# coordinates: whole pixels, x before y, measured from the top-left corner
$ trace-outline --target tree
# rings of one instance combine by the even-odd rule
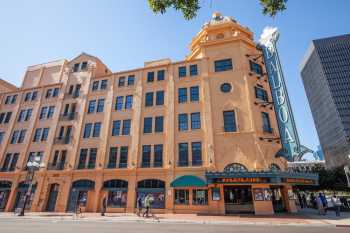
[[[199,0],[148,0],[148,4],[154,13],[159,13],[164,14],[168,8],[173,8],[182,12],[185,19],[190,20],[196,17],[197,13],[200,8]],[[278,12],[285,11],[286,7],[287,0],[259,0],[263,8],[262,11],[264,15],[268,15],[272,17],[276,16]]]

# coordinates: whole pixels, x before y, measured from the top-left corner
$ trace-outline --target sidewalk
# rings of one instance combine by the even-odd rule
[[[54,213],[36,212],[28,213],[23,217],[19,217],[11,213],[0,213],[0,218],[4,219],[5,218],[12,219],[14,218],[44,220],[50,219],[51,220],[90,221],[132,222],[167,223],[185,223],[208,224],[249,225],[297,225],[301,226],[305,225],[310,226],[310,225],[317,226],[330,226],[349,227],[350,230],[350,212],[343,212],[341,217],[335,217],[334,212],[330,212],[325,216],[318,215],[316,210],[310,209],[303,210],[296,214],[279,214],[271,216],[240,215],[228,216],[216,216],[187,214],[158,214],[154,217],[147,218],[143,218],[131,213],[107,213],[106,216],[101,216],[100,213],[84,213],[82,217],[78,217],[73,214],[67,213]]]

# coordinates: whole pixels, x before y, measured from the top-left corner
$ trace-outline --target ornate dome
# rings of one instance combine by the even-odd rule
[[[227,22],[232,22],[237,23],[236,20],[235,20],[231,17],[225,16],[221,16],[223,15],[219,12],[214,12],[210,21],[204,24],[203,27],[205,26],[212,25],[216,25],[221,24]]]

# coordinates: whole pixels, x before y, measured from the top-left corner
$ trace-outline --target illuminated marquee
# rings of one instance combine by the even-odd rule
[[[260,40],[260,47],[262,48],[267,71],[269,82],[271,89],[275,110],[280,134],[281,139],[283,148],[287,155],[286,158],[287,160],[292,161],[301,154],[301,148],[292,112],[288,95],[279,58],[277,51],[276,44],[279,35],[277,29],[268,27],[263,30]]]

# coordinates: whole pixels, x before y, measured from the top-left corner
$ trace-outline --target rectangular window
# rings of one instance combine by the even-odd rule
[[[122,87],[125,86],[125,78],[126,77],[123,76],[119,77],[118,83],[118,87]]]
[[[145,117],[144,120],[144,126],[143,133],[152,133],[152,119],[153,121],[152,117]]]
[[[233,111],[225,111],[223,112],[224,124],[224,131],[227,132],[233,132],[237,131],[236,124],[235,116],[235,112]]]
[[[178,91],[178,103],[183,103],[187,102],[187,88],[179,88]]]
[[[59,94],[59,88],[54,88],[53,91],[52,97],[57,97]]]
[[[97,104],[97,108],[96,112],[103,112],[104,110],[104,105],[105,99],[99,99]]]
[[[33,93],[29,92],[25,94],[24,102],[25,101],[26,102],[30,100],[31,98],[31,94]]]
[[[158,70],[157,73],[157,81],[161,81],[165,79],[165,70]]]
[[[154,80],[154,72],[148,72],[147,75],[147,82],[153,82]]]
[[[131,120],[129,119],[127,120],[123,120],[123,124],[122,135],[130,135],[131,125]]]
[[[129,95],[125,97],[125,109],[131,109],[133,104],[133,96],[131,95]]]
[[[128,76],[127,85],[129,86],[133,86],[135,81],[135,76],[134,75],[130,75]]]
[[[148,92],[147,94],[146,92],[145,101],[145,105],[146,107],[153,106],[153,92]]]
[[[0,124],[2,124],[5,117],[5,114],[7,113],[2,112],[4,113],[0,113]]]
[[[14,153],[13,156],[9,169],[9,171],[13,171],[15,170],[19,155],[19,153]]]
[[[156,105],[163,105],[164,103],[164,91],[157,91],[156,94]]]
[[[97,153],[97,148],[91,148],[90,150],[88,164],[87,168],[89,169],[93,169],[95,168]]]
[[[87,68],[88,62],[85,61],[81,63],[81,70],[83,71],[87,70]]]
[[[174,190],[175,194],[175,198],[174,201],[175,203],[173,204],[180,205],[189,205],[189,190],[183,190],[176,189]]]
[[[125,168],[127,167],[128,155],[128,147],[126,146],[122,146],[120,149],[120,153],[119,168]]]
[[[234,69],[233,68],[232,63],[232,59],[224,59],[222,60],[218,60],[214,62],[215,64],[215,72],[220,72],[230,70]]]
[[[83,138],[89,138],[91,134],[92,124],[93,123],[86,123],[84,129]]]
[[[109,158],[107,168],[116,168],[117,162],[117,156],[118,148],[116,147],[110,147],[109,156]]]
[[[39,119],[44,119],[47,115],[48,107],[46,106],[44,107],[42,107],[41,110],[39,117]]]
[[[192,142],[191,146],[192,148],[192,166],[201,166],[202,164],[202,153],[201,142]]]
[[[207,205],[208,203],[208,190],[204,189],[196,189],[198,190],[193,190],[192,200],[192,204],[195,205]]]
[[[79,70],[80,63],[75,63],[77,64],[74,64],[73,68],[73,72],[78,72]]]
[[[182,66],[178,68],[178,74],[180,78],[183,77],[187,76],[186,75],[186,66]]]
[[[12,96],[7,96],[5,100],[5,105],[10,103],[11,97]]]
[[[117,96],[116,99],[115,110],[119,111],[123,109],[123,106],[124,96]]]
[[[192,86],[194,87],[190,87],[190,101],[193,102],[199,101],[199,87],[197,86]]]
[[[88,150],[89,149],[81,149],[80,151],[79,162],[78,160],[78,165],[77,169],[84,169],[86,165]]]
[[[23,142],[25,138],[26,130],[24,129],[25,130],[21,130],[19,134],[18,143],[22,143]]]
[[[26,110],[21,110],[18,117],[17,121],[19,122],[23,121],[25,116]]]
[[[201,127],[201,125],[200,112],[194,112],[196,113],[191,113],[191,127],[192,131],[194,129],[200,129]]]
[[[95,111],[96,104],[96,100],[91,100],[90,102],[89,100],[88,111],[88,115],[90,113],[94,113]]]
[[[187,131],[188,129],[188,114],[184,113],[183,114],[179,114],[178,117],[178,127],[179,131]]]
[[[157,144],[159,145],[154,145],[154,167],[162,167],[163,165],[163,145],[161,144]]]
[[[103,90],[107,89],[108,84],[108,80],[101,80],[100,85],[100,89]]]
[[[54,113],[55,107],[56,106],[49,106],[47,115],[47,119],[48,119],[52,118]]]
[[[118,136],[120,134],[120,130],[121,122],[120,120],[115,120],[117,121],[113,121],[112,136]]]
[[[37,93],[39,92],[35,91],[32,93],[31,101],[32,99],[32,101],[36,100],[37,96]]]
[[[49,98],[53,95],[52,94],[53,90],[52,89],[48,89],[46,92],[46,96],[44,97]]]
[[[5,133],[4,132],[0,132],[0,145],[2,143]]]
[[[145,168],[146,167],[150,167],[151,157],[151,146],[149,145],[143,145],[142,148],[142,156],[141,167]]]
[[[99,86],[99,81],[93,81],[92,87],[92,91],[97,91]]]
[[[33,139],[33,142],[38,142],[40,139],[42,132],[42,128],[37,128],[35,131]]]
[[[42,134],[41,137],[41,141],[47,141],[48,136],[49,132],[49,128],[43,128]]]
[[[271,122],[270,124],[269,114],[265,112],[260,113],[262,114],[263,128],[263,132],[272,133]]]
[[[190,76],[194,76],[198,75],[198,69],[196,64],[192,64],[194,65],[190,65]]]
[[[250,67],[251,71],[259,75],[263,75],[262,65],[261,67],[261,65],[250,60],[249,63],[250,63]]]
[[[156,117],[155,118],[155,132],[163,132],[163,122],[164,124],[163,116],[158,116]]]
[[[268,96],[267,91],[262,88],[258,87],[255,87],[255,92],[256,98],[261,100],[265,102],[268,102]]]
[[[26,115],[24,120],[26,121],[30,120],[30,119],[32,115],[32,109],[27,109]]]
[[[94,125],[92,137],[100,137],[101,126],[101,122],[95,122]]]
[[[1,170],[2,171],[8,171],[8,169],[12,156],[12,154],[11,153],[7,153],[4,160]]]
[[[188,166],[188,143],[179,143],[179,153],[178,162],[178,166]]]
[[[9,123],[10,120],[12,115],[12,112],[7,112],[4,120],[4,123]]]

